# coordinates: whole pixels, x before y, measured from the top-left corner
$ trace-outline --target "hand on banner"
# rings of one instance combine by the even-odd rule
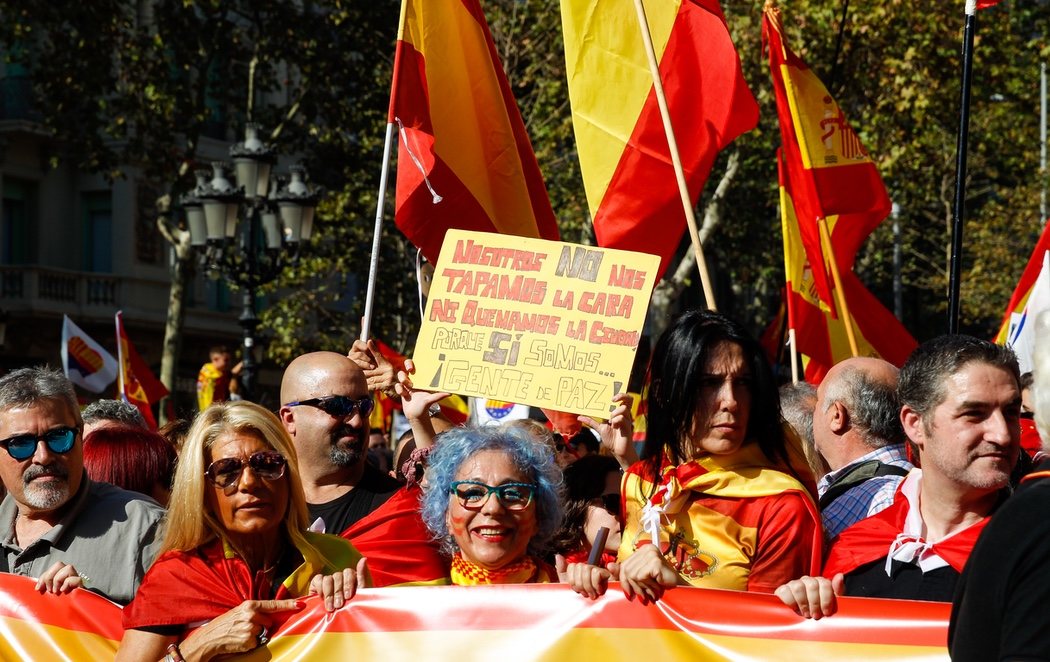
[[[73,565],[59,561],[55,563],[45,571],[37,581],[35,588],[41,593],[64,594],[72,592],[76,588],[85,587],[85,578],[81,576]]]
[[[359,561],[355,569],[347,568],[330,575],[317,574],[310,581],[310,593],[322,595],[325,610],[331,612],[342,607],[354,597],[358,588],[367,588],[372,586],[372,580],[367,566],[366,559],[362,557]]]
[[[817,620],[825,616],[832,616],[837,610],[836,596],[843,595],[844,591],[844,577],[842,573],[838,573],[830,580],[824,577],[816,577],[806,576],[790,581],[776,589],[775,595],[802,617]]]
[[[394,388],[402,403],[402,409],[412,428],[416,447],[421,448],[432,446],[435,433],[431,420],[430,409],[449,396],[449,393],[439,392],[431,392],[415,390],[410,377],[415,372],[414,363],[410,358],[405,360],[405,370],[397,372],[397,381]]]
[[[609,450],[624,470],[639,460],[633,441],[633,418],[631,411],[633,404],[633,397],[626,393],[619,393],[611,399],[619,405],[612,411],[608,420],[604,422],[600,422],[588,416],[582,415],[577,418],[580,422],[598,432],[602,446]]]
[[[577,593],[591,599],[595,599],[605,594],[610,580],[615,581],[619,578],[619,564],[612,562],[605,568],[585,563],[567,563],[562,555],[558,554],[554,559],[560,582],[567,584]]]
[[[643,605],[659,600],[667,589],[678,585],[680,578],[677,572],[669,565],[656,544],[643,545],[620,565],[619,578],[626,597],[631,600],[638,595]]]
[[[187,659],[211,659],[217,656],[247,652],[264,645],[268,642],[268,633],[274,622],[273,614],[286,611],[301,611],[307,604],[301,600],[287,599],[283,600],[246,601],[209,622],[178,644],[183,657]],[[143,631],[128,631],[139,633]]]
[[[348,358],[355,362],[365,374],[369,391],[379,390],[389,397],[395,397],[396,368],[383,354],[373,340],[364,341],[357,339],[353,344],[347,354]]]

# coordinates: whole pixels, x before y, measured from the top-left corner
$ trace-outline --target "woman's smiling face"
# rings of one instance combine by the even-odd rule
[[[536,504],[534,499],[522,510],[511,511],[506,508],[495,493],[489,494],[479,507],[466,508],[455,493],[449,495],[448,527],[464,559],[490,570],[496,570],[521,559],[526,555],[529,542],[537,531]],[[469,458],[458,468],[454,481],[472,481],[494,487],[509,483],[533,483],[531,479],[515,466],[510,456],[499,450],[482,450]]]

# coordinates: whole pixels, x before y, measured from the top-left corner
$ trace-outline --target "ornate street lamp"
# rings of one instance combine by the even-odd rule
[[[191,237],[191,245],[198,249],[202,263],[211,273],[223,276],[243,291],[243,309],[238,321],[243,331],[243,365],[240,379],[240,395],[249,401],[255,397],[256,363],[254,358],[255,332],[260,322],[256,310],[256,290],[273,281],[286,265],[297,261],[301,242],[310,238],[314,213],[321,192],[307,184],[305,168],[292,165],[289,183],[283,187],[274,186],[273,166],[276,160],[274,150],[258,138],[259,126],[248,123],[245,141],[230,148],[236,176],[236,188],[226,177],[226,164],[213,162],[211,171],[196,171],[197,183],[192,192],[181,199]]]

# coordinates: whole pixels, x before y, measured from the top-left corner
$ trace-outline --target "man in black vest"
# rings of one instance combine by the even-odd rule
[[[813,424],[813,434],[816,448],[832,470],[818,482],[819,503],[826,537],[829,541],[854,522],[879,512],[892,504],[897,486],[912,467],[906,457],[903,431],[899,417],[900,407],[896,392],[898,369],[882,359],[858,357],[840,362],[831,369],[818,388]]]

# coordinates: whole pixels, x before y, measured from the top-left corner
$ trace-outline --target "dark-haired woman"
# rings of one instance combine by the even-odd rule
[[[680,316],[657,342],[651,362],[647,439],[642,460],[631,467],[623,482],[626,524],[619,552],[619,578],[626,594],[648,600],[658,600],[665,589],[678,585],[766,592],[771,593],[786,580],[819,570],[821,558],[821,522],[811,496],[812,477],[798,448],[790,448],[783,432],[778,393],[771,370],[758,343],[736,323],[713,311],[691,311]]]
[[[600,529],[604,527],[609,530],[600,555],[600,564],[602,568],[615,561],[620,542],[623,525],[620,513],[620,485],[622,474],[619,464],[614,457],[593,454],[580,458],[564,470],[565,494],[565,514],[561,529],[555,535],[552,545],[556,553],[561,555],[567,563],[578,563],[587,561]]]

